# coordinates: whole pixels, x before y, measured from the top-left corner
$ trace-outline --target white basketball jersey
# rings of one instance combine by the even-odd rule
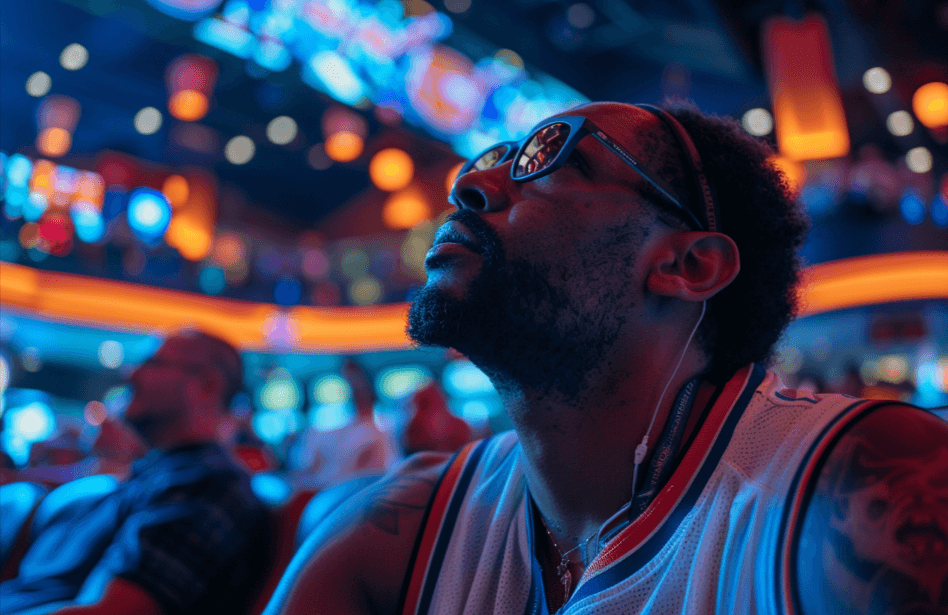
[[[784,389],[776,376],[753,364],[739,371],[718,393],[691,443],[668,482],[644,512],[608,542],[587,568],[570,598],[560,611],[563,615],[790,614],[797,612],[793,588],[792,538],[798,530],[806,489],[823,456],[847,425],[881,403]],[[464,447],[450,464],[431,498],[402,592],[401,613],[415,615],[548,614],[539,568],[533,555],[533,516],[529,511],[520,448],[514,431]]]

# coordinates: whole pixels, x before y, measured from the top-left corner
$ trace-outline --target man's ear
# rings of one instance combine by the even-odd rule
[[[725,288],[735,279],[740,269],[740,258],[737,246],[731,238],[721,233],[705,232],[686,232],[669,235],[662,245],[655,253],[646,283],[648,290],[654,294],[697,302],[709,299]]]

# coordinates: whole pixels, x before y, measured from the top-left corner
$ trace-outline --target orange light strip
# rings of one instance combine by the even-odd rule
[[[820,264],[807,268],[802,288],[804,309],[799,316],[804,316],[865,305],[912,300],[948,299],[948,251],[919,251],[858,257]]]
[[[301,307],[282,309],[274,305],[210,297],[189,293],[76,275],[49,272],[7,263],[0,263],[0,305],[35,316],[87,326],[163,334],[185,327],[201,328],[217,334],[244,349],[272,350],[287,347],[297,351],[349,353],[410,348],[411,344],[405,333],[407,303],[363,308],[331,308]]]
[[[186,326],[199,327],[218,334],[244,349],[271,350],[286,347],[294,351],[344,353],[408,349],[412,345],[404,332],[408,305],[403,303],[364,308],[350,307],[329,308],[299,307],[284,310],[274,305],[218,298],[84,276],[49,272],[9,263],[0,263],[0,305],[29,315],[93,327],[163,334]],[[805,270],[803,316],[872,304],[925,299],[948,299],[948,250],[866,256],[815,265]]]

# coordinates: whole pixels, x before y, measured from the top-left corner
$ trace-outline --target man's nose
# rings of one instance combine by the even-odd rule
[[[454,184],[449,201],[459,210],[468,210],[478,213],[487,213],[501,210],[507,207],[509,200],[509,190],[511,181],[509,177],[509,164],[503,164],[496,167],[482,171],[473,171],[459,177]]]

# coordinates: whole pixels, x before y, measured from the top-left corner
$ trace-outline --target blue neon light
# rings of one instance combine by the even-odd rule
[[[79,202],[70,207],[70,213],[75,229],[76,234],[81,241],[88,243],[93,243],[99,241],[105,235],[105,224],[101,213],[92,203]]]
[[[161,237],[167,229],[171,219],[171,207],[165,195],[159,191],[148,188],[136,188],[129,196],[127,217],[130,225],[134,232],[144,241],[148,242],[153,241]]]

